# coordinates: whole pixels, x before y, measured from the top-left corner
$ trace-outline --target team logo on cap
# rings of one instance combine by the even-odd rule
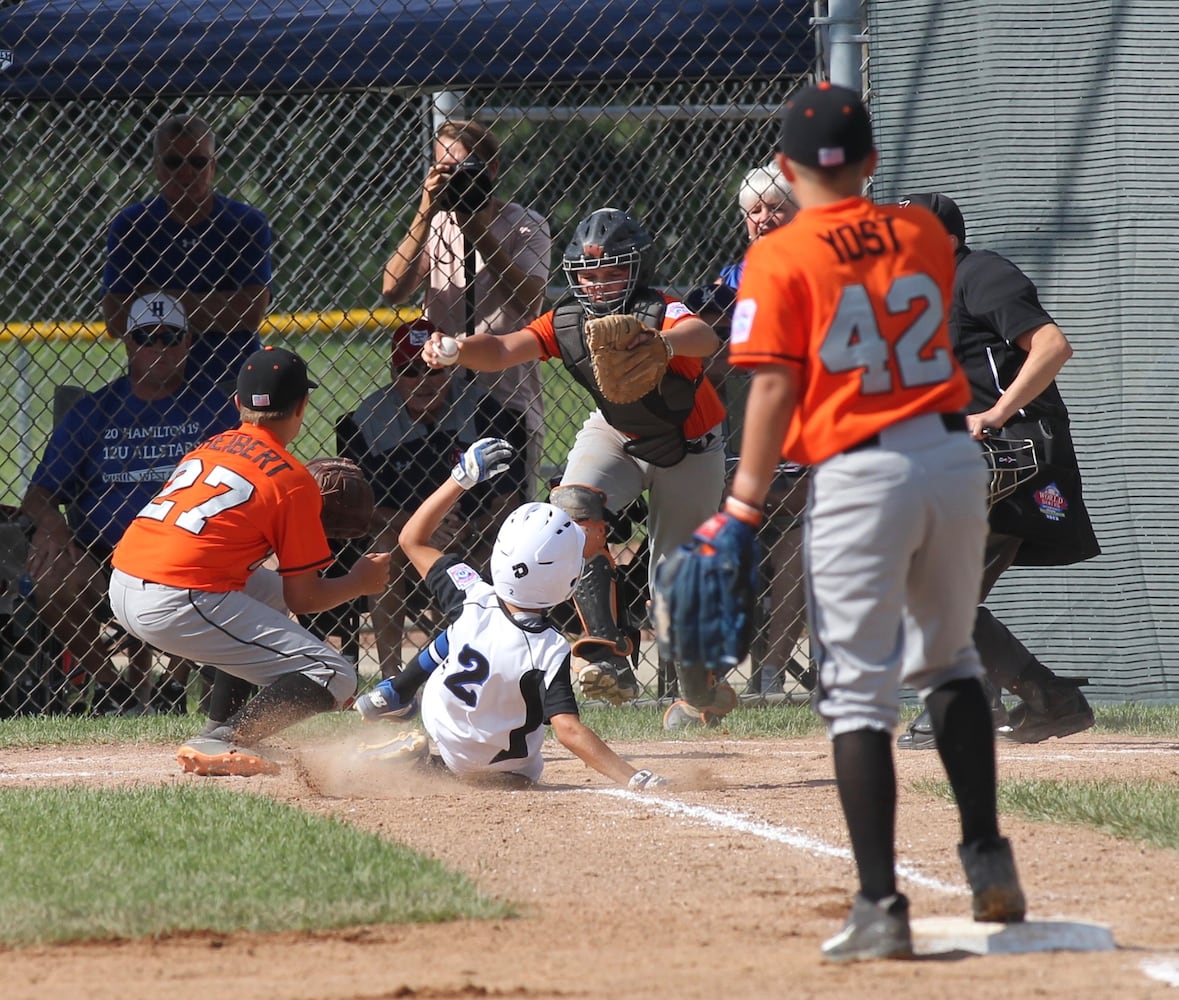
[[[429,341],[431,335],[435,329],[434,325],[423,317],[408,324],[408,342],[412,347],[419,348]]]

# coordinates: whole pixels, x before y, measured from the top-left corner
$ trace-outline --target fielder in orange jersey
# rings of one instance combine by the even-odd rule
[[[947,322],[954,265],[940,223],[927,211],[874,205],[860,195],[878,160],[868,113],[855,91],[824,83],[802,89],[786,104],[778,163],[802,209],[794,220],[754,243],[746,258],[731,329],[730,362],[753,370],[740,459],[724,509],[697,532],[697,543],[658,600],[670,603],[670,620],[682,622],[695,594],[720,595],[712,615],[725,628],[725,593],[747,589],[725,577],[722,563],[753,565],[754,535],[774,472],[782,457],[812,467],[812,479],[804,537],[811,635],[819,675],[814,704],[832,738],[835,774],[859,876],[859,889],[844,930],[823,945],[824,957],[834,961],[912,956],[908,901],[896,888],[894,837],[896,790],[891,734],[898,720],[901,683],[919,690],[930,711],[941,757],[957,799],[962,829],[961,859],[974,895],[975,920],[1022,921],[1026,909],[1009,842],[997,830],[993,733],[979,659],[971,638],[986,532],[986,466],[961,413],[970,391],[953,355]],[[682,658],[710,665],[708,650],[688,649]],[[705,630],[698,642],[735,652]],[[698,592],[688,582],[695,576],[706,581]]]
[[[239,428],[209,438],[180,461],[167,484],[136,516],[114,551],[110,598],[114,615],[129,632],[158,649],[218,668],[263,689],[223,725],[182,746],[177,757],[186,771],[213,775],[274,773],[278,768],[263,755],[240,744],[251,744],[314,714],[346,705],[356,691],[356,665],[288,617],[322,611],[364,595],[378,593],[387,585],[389,553],[365,553],[343,577],[320,576],[333,559],[320,519],[322,501],[316,481],[288,449],[303,424],[312,382],[300,357],[283,349],[265,348],[248,357],[238,376],[236,401],[242,418]],[[278,562],[276,571],[261,566],[272,554]]]

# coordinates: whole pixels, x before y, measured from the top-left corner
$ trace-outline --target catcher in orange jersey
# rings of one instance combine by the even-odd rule
[[[813,469],[803,548],[809,573],[811,634],[819,671],[815,705],[832,738],[835,774],[861,884],[845,928],[822,947],[832,961],[912,955],[907,899],[898,893],[894,865],[896,786],[891,742],[902,682],[919,690],[929,707],[941,757],[958,801],[963,841],[958,851],[974,896],[975,920],[1022,921],[1026,909],[1009,842],[997,830],[993,731],[972,634],[986,532],[986,468],[961,411],[971,393],[954,357],[947,322],[954,263],[940,223],[926,209],[875,206],[860,194],[877,161],[868,113],[855,91],[824,83],[802,89],[786,104],[778,163],[802,209],[792,222],[757,241],[747,253],[731,329],[730,362],[753,370],[740,460],[723,511],[699,530],[694,547],[670,560],[659,581],[673,648],[690,661],[708,664],[727,638],[696,626],[702,596],[722,595],[709,611],[718,628],[747,614],[753,586],[727,569],[748,566],[766,493],[782,456]]]
[[[238,375],[236,400],[242,425],[209,439],[182,458],[168,483],[136,516],[114,551],[110,595],[113,613],[129,632],[156,648],[223,670],[263,689],[223,725],[182,747],[177,756],[184,770],[209,775],[275,773],[277,766],[247,746],[303,719],[347,704],[357,688],[356,668],[347,658],[290,619],[288,611],[301,615],[326,610],[352,599],[381,591],[387,585],[389,553],[364,554],[345,576],[320,576],[333,559],[320,518],[322,503],[319,484],[287,449],[302,427],[312,383],[302,359],[287,350],[267,347],[249,356]],[[277,559],[277,572],[259,567],[272,553]]]
[[[654,288],[655,242],[638,220],[622,210],[607,208],[595,211],[578,223],[562,260],[570,291],[555,307],[522,329],[502,336],[474,335],[461,340],[457,362],[476,371],[498,371],[529,360],[559,358],[575,380],[592,395],[597,405],[578,433],[560,483],[549,499],[583,526],[588,538],[586,565],[573,597],[587,635],[574,644],[573,653],[585,662],[577,676],[583,696],[621,704],[640,693],[630,660],[637,636],[621,618],[615,595],[615,567],[607,546],[606,511],[620,511],[647,490],[651,574],[660,560],[689,537],[698,521],[716,510],[723,490],[724,460],[721,427],[725,411],[711,383],[703,377],[702,361],[721,345],[713,329],[677,300]],[[664,720],[668,725],[700,723],[728,712],[736,703],[735,693],[725,684],[703,710],[675,703]],[[434,368],[455,360],[439,356],[437,333],[423,348],[422,357]]]

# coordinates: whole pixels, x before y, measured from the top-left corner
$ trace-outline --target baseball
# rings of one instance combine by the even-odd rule
[[[445,365],[451,365],[458,361],[459,345],[456,339],[451,336],[442,336],[435,346],[435,351],[439,362]]]

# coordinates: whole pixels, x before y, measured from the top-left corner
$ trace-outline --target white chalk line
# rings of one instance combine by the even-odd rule
[[[623,799],[665,813],[718,829],[726,829],[793,847],[813,855],[851,860],[850,850],[827,843],[797,829],[779,826],[742,814],[705,806],[698,806],[621,789],[586,789],[592,794],[605,795]],[[915,884],[949,895],[966,895],[966,889],[923,874],[911,864],[898,860],[896,868],[898,876]]]
[[[1096,749],[1082,753],[1057,753],[1053,754],[1013,752],[997,747],[1000,752],[1000,760],[1013,760],[1042,762],[1047,761],[1080,762],[1103,756],[1174,756],[1176,752],[1175,745],[1166,747],[1152,748],[1120,748]]]
[[[143,775],[143,770],[127,769],[125,770],[76,771],[8,772],[0,771],[0,784],[10,781],[18,781],[77,778],[91,778],[124,775]]]

